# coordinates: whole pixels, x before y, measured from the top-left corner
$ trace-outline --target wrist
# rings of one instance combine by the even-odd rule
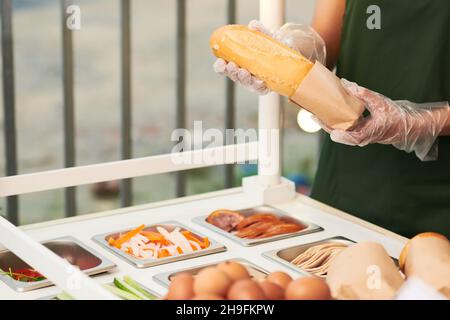
[[[444,125],[440,135],[445,136],[449,136],[450,134],[450,107],[448,107],[441,111],[443,112],[442,117],[446,118],[445,119]]]

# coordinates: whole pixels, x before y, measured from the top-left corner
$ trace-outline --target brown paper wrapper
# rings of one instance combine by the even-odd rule
[[[435,237],[416,237],[411,240],[405,265],[404,271],[407,277],[414,276],[418,277],[432,286],[438,291],[450,299],[450,243],[448,240]]]
[[[290,97],[290,101],[296,104],[312,113],[325,124],[331,128],[346,130],[355,125],[365,108],[363,102],[356,98],[349,95],[343,87],[338,77],[319,62],[316,63],[298,87],[294,95]]]
[[[374,242],[361,242],[350,246],[339,253],[332,261],[328,269],[327,282],[330,288],[332,295],[335,299],[350,300],[360,299],[365,300],[380,300],[393,299],[397,291],[403,283],[403,278],[395,264],[382,245]]]

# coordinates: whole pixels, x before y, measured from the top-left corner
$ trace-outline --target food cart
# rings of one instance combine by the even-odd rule
[[[368,240],[380,243],[394,259],[398,257],[407,239],[384,229],[295,192],[294,183],[280,176],[279,140],[267,132],[279,132],[280,98],[277,94],[272,93],[259,99],[259,137],[257,142],[253,142],[184,152],[181,156],[203,159],[212,152],[221,160],[213,165],[229,164],[249,160],[258,160],[258,175],[243,179],[241,187],[105,212],[35,224],[17,228],[4,219],[0,218],[0,242],[4,247],[0,255],[2,269],[31,266],[40,272],[47,279],[36,283],[18,281],[7,275],[2,275],[0,279],[0,299],[49,299],[63,290],[77,299],[117,299],[101,285],[111,283],[114,278],[128,275],[157,296],[164,296],[171,275],[182,270],[196,270],[201,267],[227,260],[238,260],[248,266],[255,275],[281,270],[295,277],[306,274],[303,270],[290,263],[293,257],[313,244],[329,241],[350,243]],[[206,167],[213,164],[205,161],[174,164],[173,160],[174,154],[156,156],[0,178],[0,196],[4,197],[99,182]],[[172,258],[137,260],[108,244],[110,237],[143,225],[151,227],[156,225],[189,231],[210,241],[208,248]],[[212,212],[220,207],[238,211],[253,210],[268,212],[297,220],[306,226],[303,230],[286,235],[270,237],[262,241],[242,241],[205,222],[205,218]],[[283,1],[263,1],[260,8],[260,20],[273,29],[282,25],[284,14]],[[81,270],[72,267],[68,262],[78,264]],[[271,152],[266,152],[270,144]]]

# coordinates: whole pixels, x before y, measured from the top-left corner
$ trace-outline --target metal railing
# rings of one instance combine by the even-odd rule
[[[64,135],[64,167],[73,167],[76,165],[75,161],[76,157],[75,138],[75,119],[74,86],[74,76],[73,45],[72,30],[68,29],[66,25],[66,16],[67,8],[71,3],[70,1],[62,0],[61,5],[61,10],[62,47],[63,75],[63,113]],[[76,215],[77,208],[76,203],[76,191],[75,187],[70,187],[65,189],[65,210],[66,216],[72,216]]]
[[[132,103],[131,88],[132,90],[131,79],[131,7],[130,0],[121,0],[121,73],[121,97],[122,101],[121,106],[121,156],[123,160],[132,158],[132,134],[131,136],[132,122],[131,113]],[[132,179],[125,179],[121,181],[120,195],[122,206],[128,206],[132,205]]]
[[[186,128],[186,88],[185,84],[186,82],[186,1],[182,0],[177,0],[177,7],[176,18],[177,22],[176,29],[176,124],[177,128]],[[180,197],[186,194],[186,176],[185,172],[181,171],[175,174],[176,184],[176,196]]]
[[[2,72],[3,84],[4,115],[6,176],[14,176],[18,174],[15,104],[14,45],[13,38],[12,19],[13,15],[12,0],[0,0],[2,56],[3,68]],[[73,2],[69,0],[60,0],[61,9],[62,51],[63,70],[62,74],[63,88],[64,160],[65,168],[76,167],[75,128],[74,73],[73,48],[72,30],[66,27],[67,9]],[[132,144],[132,93],[131,72],[132,68],[131,53],[131,10],[132,0],[119,0],[121,13],[120,37],[121,65],[121,160],[131,159],[133,155]],[[176,128],[186,128],[186,30],[187,26],[186,15],[186,8],[189,0],[176,0]],[[229,80],[225,80],[226,106],[225,128],[235,128],[235,95],[234,84]],[[76,186],[65,187],[65,216],[72,216],[77,215]],[[7,218],[13,223],[17,225],[19,221],[19,203],[17,194],[6,198],[6,208]],[[132,178],[121,179],[120,198],[121,206],[129,206],[133,204],[132,193]],[[176,186],[175,193],[177,197],[186,195],[186,173],[182,171],[175,172]],[[236,0],[226,0],[227,10],[227,23],[234,23],[236,19]],[[230,188],[233,184],[233,164],[225,164],[225,177],[224,186]]]
[[[2,56],[3,72],[2,76],[3,80],[4,118],[4,126],[6,167],[5,172],[8,176],[17,174],[17,148],[16,131],[15,108],[15,94],[13,41],[12,18],[12,7],[11,0],[0,1],[1,17],[1,26]],[[6,199],[7,218],[14,224],[18,224],[18,196],[11,196]]]
[[[231,129],[235,128],[235,88],[234,84],[230,79],[226,79],[226,101],[225,124],[225,129]],[[227,17],[227,24],[232,24],[236,23],[236,0],[228,0]],[[225,183],[224,187],[229,188],[233,186],[234,169],[234,165],[225,165]]]

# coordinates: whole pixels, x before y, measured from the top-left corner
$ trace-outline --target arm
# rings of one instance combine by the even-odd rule
[[[326,44],[327,54],[327,66],[329,69],[333,69],[337,62],[339,54],[342,27],[345,10],[345,0],[316,0],[316,4],[312,22],[312,26],[324,40]]]
[[[356,126],[346,131],[336,130],[323,126],[333,141],[349,145],[360,146],[365,146],[372,143],[390,144],[399,149],[408,152],[415,152],[417,157],[423,161],[437,159],[438,153],[437,137],[441,135],[450,135],[450,108],[448,102],[426,103],[417,104],[406,100],[394,101],[380,94],[342,79],[344,86],[350,94],[362,100],[369,111],[370,115],[360,120]]]
[[[345,11],[345,0],[316,0],[316,5],[312,22],[312,26],[324,40],[327,48],[327,66],[329,69],[333,69],[337,62],[339,55],[342,28]],[[430,111],[433,119],[443,119],[440,124],[442,128],[439,135],[444,136],[450,136],[450,108],[446,107],[435,111]],[[340,138],[339,134],[335,133],[332,137],[336,138],[338,142],[361,145],[363,139],[361,135],[356,134],[357,138],[354,134],[351,138],[355,138],[356,140],[351,141],[344,139],[344,141],[338,141]]]
[[[447,120],[441,133],[441,136],[450,136],[450,112],[449,110],[447,111],[449,115],[448,114]]]

